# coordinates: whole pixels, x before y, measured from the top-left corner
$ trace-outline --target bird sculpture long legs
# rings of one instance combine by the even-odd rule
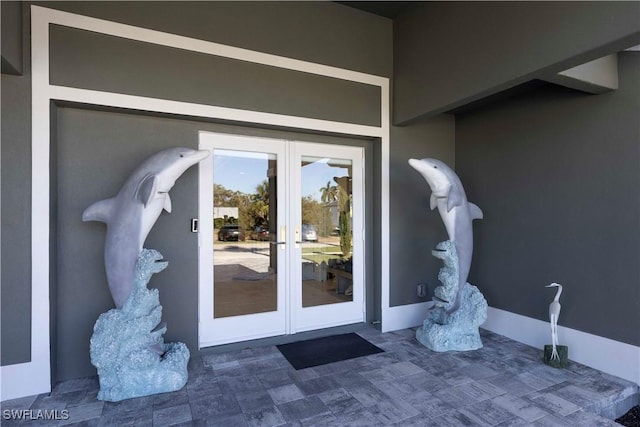
[[[552,340],[552,351],[551,360],[555,359],[555,360],[559,359],[559,356],[557,350],[558,341],[557,332],[557,318],[554,314],[550,314],[550,320]]]
[[[557,327],[557,323],[559,316],[561,308],[559,301],[560,296],[562,292],[562,285],[555,283],[550,284],[545,287],[558,287],[556,294],[552,302],[549,307],[549,313],[551,329],[552,341],[552,351],[551,360],[558,360],[559,356],[557,350],[558,340]]]

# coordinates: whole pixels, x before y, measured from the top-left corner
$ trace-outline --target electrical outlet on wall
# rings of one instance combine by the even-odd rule
[[[427,295],[427,284],[425,283],[421,283],[417,284],[417,293],[418,297],[426,297]]]

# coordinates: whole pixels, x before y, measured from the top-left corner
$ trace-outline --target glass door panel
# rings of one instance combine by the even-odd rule
[[[284,237],[284,205],[276,202],[285,198],[284,185],[277,185],[285,176],[286,141],[200,132],[200,148],[211,150],[211,155],[200,164],[200,289],[199,299],[200,309],[200,347],[285,334],[287,329],[285,313],[286,299],[286,245],[276,237]]]
[[[363,148],[248,137],[200,132],[200,148],[209,150],[212,155],[200,163],[199,298],[199,343],[202,347],[299,332],[364,321]]]
[[[277,176],[272,171],[277,171],[277,156],[272,153],[253,152],[213,149],[213,160],[214,266],[214,317],[217,318],[277,311],[277,253],[276,246],[270,244],[270,237],[274,235],[269,224],[277,224],[277,209],[275,196],[277,192]]]
[[[293,272],[295,307],[293,330],[302,331],[364,321],[364,276],[363,262],[364,258],[363,231],[363,148],[297,142],[293,148],[292,195],[297,201],[293,216],[295,239],[292,256],[297,271]]]
[[[300,232],[302,256],[302,306],[305,307],[353,301],[352,254],[353,231],[352,218],[352,174],[353,164],[352,160],[309,156],[302,156],[300,165],[302,193],[301,202],[301,214],[302,220]]]

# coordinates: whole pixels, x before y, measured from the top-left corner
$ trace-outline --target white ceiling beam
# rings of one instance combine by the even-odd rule
[[[589,93],[596,94],[604,93],[618,88],[617,54],[613,54],[572,68],[559,73],[549,78],[543,79],[549,82],[574,89]]]

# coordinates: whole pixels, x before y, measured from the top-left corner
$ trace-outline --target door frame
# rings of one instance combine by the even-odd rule
[[[366,275],[364,266],[365,254],[365,212],[364,207],[366,203],[365,178],[365,151],[363,147],[339,145],[331,145],[331,154],[327,156],[328,144],[292,141],[296,144],[292,146],[290,159],[293,164],[294,175],[291,179],[296,187],[301,183],[301,169],[296,166],[300,164],[302,156],[307,155],[322,157],[347,158],[353,161],[352,173],[353,183],[353,213],[352,240],[354,248],[353,255],[353,272],[354,294],[353,301],[308,307],[302,307],[302,291],[299,285],[302,281],[302,273],[300,268],[293,269],[291,280],[292,285],[291,306],[296,308],[290,316],[290,334],[362,322],[366,320]],[[301,196],[301,191],[295,188],[296,198],[290,202],[294,204],[292,211],[293,218],[291,223],[297,225],[302,223],[301,203],[297,196]],[[295,265],[301,265],[302,257],[302,250],[298,251],[291,247],[290,256]],[[318,319],[332,314],[336,315],[337,320],[331,321],[322,321]],[[356,243],[360,249],[356,254]]]
[[[206,131],[199,131],[199,149],[212,150],[212,155],[199,163],[199,172],[198,289],[198,344],[201,348],[310,331],[363,322],[366,318],[365,236],[365,151],[363,147],[300,141],[292,139],[261,137]],[[220,150],[274,153],[278,156],[277,175],[281,179],[277,188],[278,203],[277,212],[277,240],[283,240],[285,244],[274,249],[283,253],[278,257],[277,294],[277,307],[276,311],[218,318],[214,317],[214,277],[213,195],[212,190],[213,164],[213,150]],[[329,145],[332,150],[332,157],[347,158],[353,162],[352,172],[353,184],[353,218],[352,239],[354,247],[353,271],[354,293],[353,301],[307,307],[302,307],[302,251],[294,231],[302,222],[301,209],[301,158],[306,155],[323,157]],[[316,320],[334,313],[338,320],[326,322]],[[254,328],[257,322],[261,325],[259,329]]]
[[[198,344],[200,348],[287,334],[288,305],[286,300],[285,287],[288,260],[285,254],[277,259],[277,290],[276,311],[219,318],[214,318],[214,286],[203,286],[204,283],[214,284],[214,268],[213,256],[215,256],[213,230],[213,150],[219,149],[233,151],[256,152],[257,141],[263,141],[265,145],[264,152],[271,152],[277,155],[277,176],[286,179],[287,175],[286,159],[286,145],[284,140],[259,137],[250,137],[206,131],[199,131],[199,149],[211,150],[212,154],[199,163],[199,189],[198,272]],[[277,213],[278,223],[275,230],[280,230],[280,225],[287,222],[287,208],[282,204],[278,204]],[[277,189],[277,197],[284,200],[288,199],[288,189],[280,184]],[[255,322],[260,322],[262,328],[255,330]],[[211,333],[210,328],[216,328],[217,333]],[[209,262],[204,258],[209,257]]]

